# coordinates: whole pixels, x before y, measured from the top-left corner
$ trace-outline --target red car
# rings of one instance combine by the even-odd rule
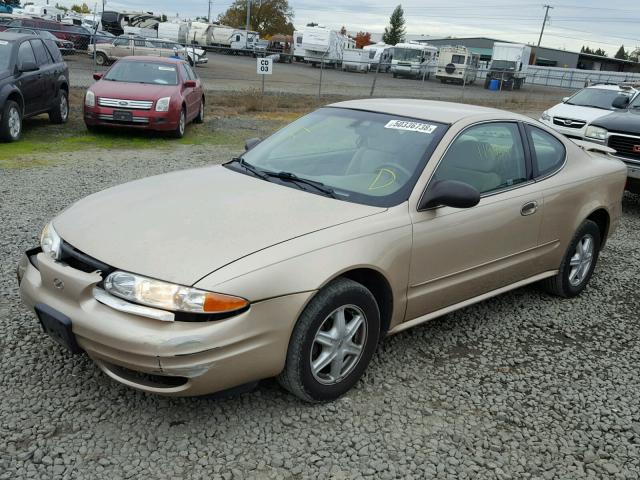
[[[205,96],[200,80],[188,63],[181,59],[139,56],[123,57],[105,73],[96,73],[93,78],[98,81],[90,87],[86,93],[84,105],[84,120],[89,131],[101,126],[122,127],[131,127],[168,132],[180,139],[184,134],[186,125],[190,122],[202,123],[204,119]]]

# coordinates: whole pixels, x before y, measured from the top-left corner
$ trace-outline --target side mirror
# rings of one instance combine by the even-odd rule
[[[569,99],[571,97],[563,97],[562,102],[562,103],[566,103]]]
[[[245,151],[248,151],[252,149],[263,140],[259,139],[261,138],[254,137],[256,138],[251,138],[246,140],[245,143]]]
[[[185,81],[184,84],[183,84],[185,88],[195,88],[196,86],[196,81],[192,80],[189,80]]]
[[[478,190],[472,186],[463,182],[451,180],[440,180],[431,184],[423,196],[418,206],[418,210],[423,210],[439,206],[448,206],[456,208],[470,208],[476,206],[480,200],[480,194]]]
[[[626,109],[630,102],[630,97],[626,95],[619,95],[613,100],[612,105],[612,107],[620,109]]]
[[[20,72],[30,72],[39,70],[39,69],[38,65],[34,62],[29,61],[25,62],[22,62],[19,68]]]
[[[100,80],[103,76],[104,74],[100,72],[97,72],[93,74],[93,79],[97,81],[98,80]]]

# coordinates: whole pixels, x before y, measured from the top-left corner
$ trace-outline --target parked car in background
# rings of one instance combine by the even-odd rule
[[[202,123],[204,119],[205,96],[200,80],[188,63],[179,59],[134,56],[123,58],[112,66],[104,75],[97,73],[93,75],[97,81],[86,92],[84,106],[84,120],[88,130],[94,130],[98,127],[132,127],[167,132],[180,139],[184,135],[186,126],[190,122]]]
[[[638,94],[638,89],[631,87],[607,84],[597,84],[585,88],[568,97],[564,98],[562,102],[543,112],[539,121],[570,138],[585,139],[587,125],[599,118],[609,114],[616,109],[611,105],[617,96],[624,95],[632,99]]]
[[[306,401],[332,401],[349,390],[361,378],[381,338],[521,286],[539,281],[552,294],[573,298],[587,287],[602,248],[619,223],[626,170],[622,163],[597,151],[608,148],[592,144],[581,147],[529,117],[477,106],[410,99],[375,99],[340,102],[312,112],[263,140],[247,140],[245,154],[225,164],[155,176],[96,193],[64,210],[43,229],[40,247],[29,251],[18,264],[21,299],[36,313],[45,331],[73,352],[86,352],[110,378],[146,392],[169,395],[202,395],[275,376],[286,389]],[[135,60],[159,66],[159,59]],[[121,59],[111,71],[129,62]]]
[[[66,24],[52,20],[37,18],[18,18],[5,25],[6,28],[25,28],[43,30],[49,31],[58,38],[72,42],[76,50],[86,50],[91,41],[91,34],[88,30],[81,26]]]
[[[123,35],[115,38],[112,42],[99,44],[95,46],[95,50],[93,44],[88,47],[88,53],[93,56],[95,51],[95,57],[97,65],[108,65],[123,57],[130,56],[146,56],[169,57],[173,56],[176,52],[193,66],[207,63],[206,51],[194,46],[185,47],[178,43],[167,40],[126,35]]]
[[[18,33],[34,35],[40,36],[41,38],[51,40],[55,42],[59,50],[62,55],[67,55],[74,54],[75,50],[73,42],[67,40],[63,40],[58,38],[48,31],[26,28],[11,27],[4,31],[10,33]]]
[[[64,123],[68,120],[69,104],[68,96],[69,90],[69,82],[68,69],[54,41],[34,35],[0,32],[0,141],[17,141],[21,136],[23,119],[43,113],[48,113],[51,123]]]
[[[627,183],[626,187],[631,193],[640,194],[640,95],[636,94],[634,98],[625,93],[616,97],[613,104],[617,111],[598,118],[587,126],[585,136],[587,140],[605,145],[613,149],[612,156],[624,161],[628,169]]]

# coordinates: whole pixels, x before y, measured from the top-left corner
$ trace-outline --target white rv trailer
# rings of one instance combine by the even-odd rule
[[[314,67],[322,62],[336,67],[342,62],[343,51],[346,42],[344,36],[338,32],[321,26],[315,27],[306,27],[303,32],[302,47],[304,50],[304,59]]]
[[[479,58],[479,54],[473,54],[466,46],[442,46],[439,50],[438,66],[436,76],[442,83],[453,82],[451,83],[470,84],[476,81]]]
[[[305,55],[303,46],[302,48],[303,38],[303,31],[301,30],[299,31],[294,31],[293,36],[293,50],[294,60],[300,62],[304,61],[304,57]]]
[[[416,78],[417,79],[428,78],[436,72],[438,51],[436,47],[421,43],[399,43],[394,46],[391,51],[392,58],[391,63],[391,71],[394,78],[400,76]]]
[[[343,71],[352,70],[358,72],[368,73],[369,68],[369,53],[362,49],[349,48],[343,51],[342,68]]]
[[[157,37],[163,39],[183,44],[186,44],[189,36],[189,24],[186,22],[163,22],[158,24]]]
[[[22,12],[23,15],[38,17],[51,20],[60,21],[65,16],[65,12],[62,10],[50,5],[33,5],[27,5],[23,7]],[[13,13],[16,13],[15,9]]]
[[[246,31],[222,25],[214,24],[211,27],[211,40],[209,44],[214,50],[218,49],[230,53],[253,54],[253,51],[259,39],[259,33],[252,31]]]
[[[206,46],[211,44],[212,32],[212,27],[214,26],[208,23],[193,21],[191,25],[188,36],[188,43],[193,44],[202,45]]]

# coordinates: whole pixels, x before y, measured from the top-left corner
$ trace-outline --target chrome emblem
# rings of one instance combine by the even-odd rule
[[[127,106],[128,104],[128,102],[126,101],[120,101],[117,103],[121,106]]]
[[[633,145],[633,152],[636,153],[640,153],[640,145]]]
[[[571,119],[565,119],[564,122],[565,125],[568,126],[572,125],[573,123]]]
[[[56,289],[63,290],[64,288],[64,282],[61,280],[57,278],[56,277],[53,281],[53,284]]]

